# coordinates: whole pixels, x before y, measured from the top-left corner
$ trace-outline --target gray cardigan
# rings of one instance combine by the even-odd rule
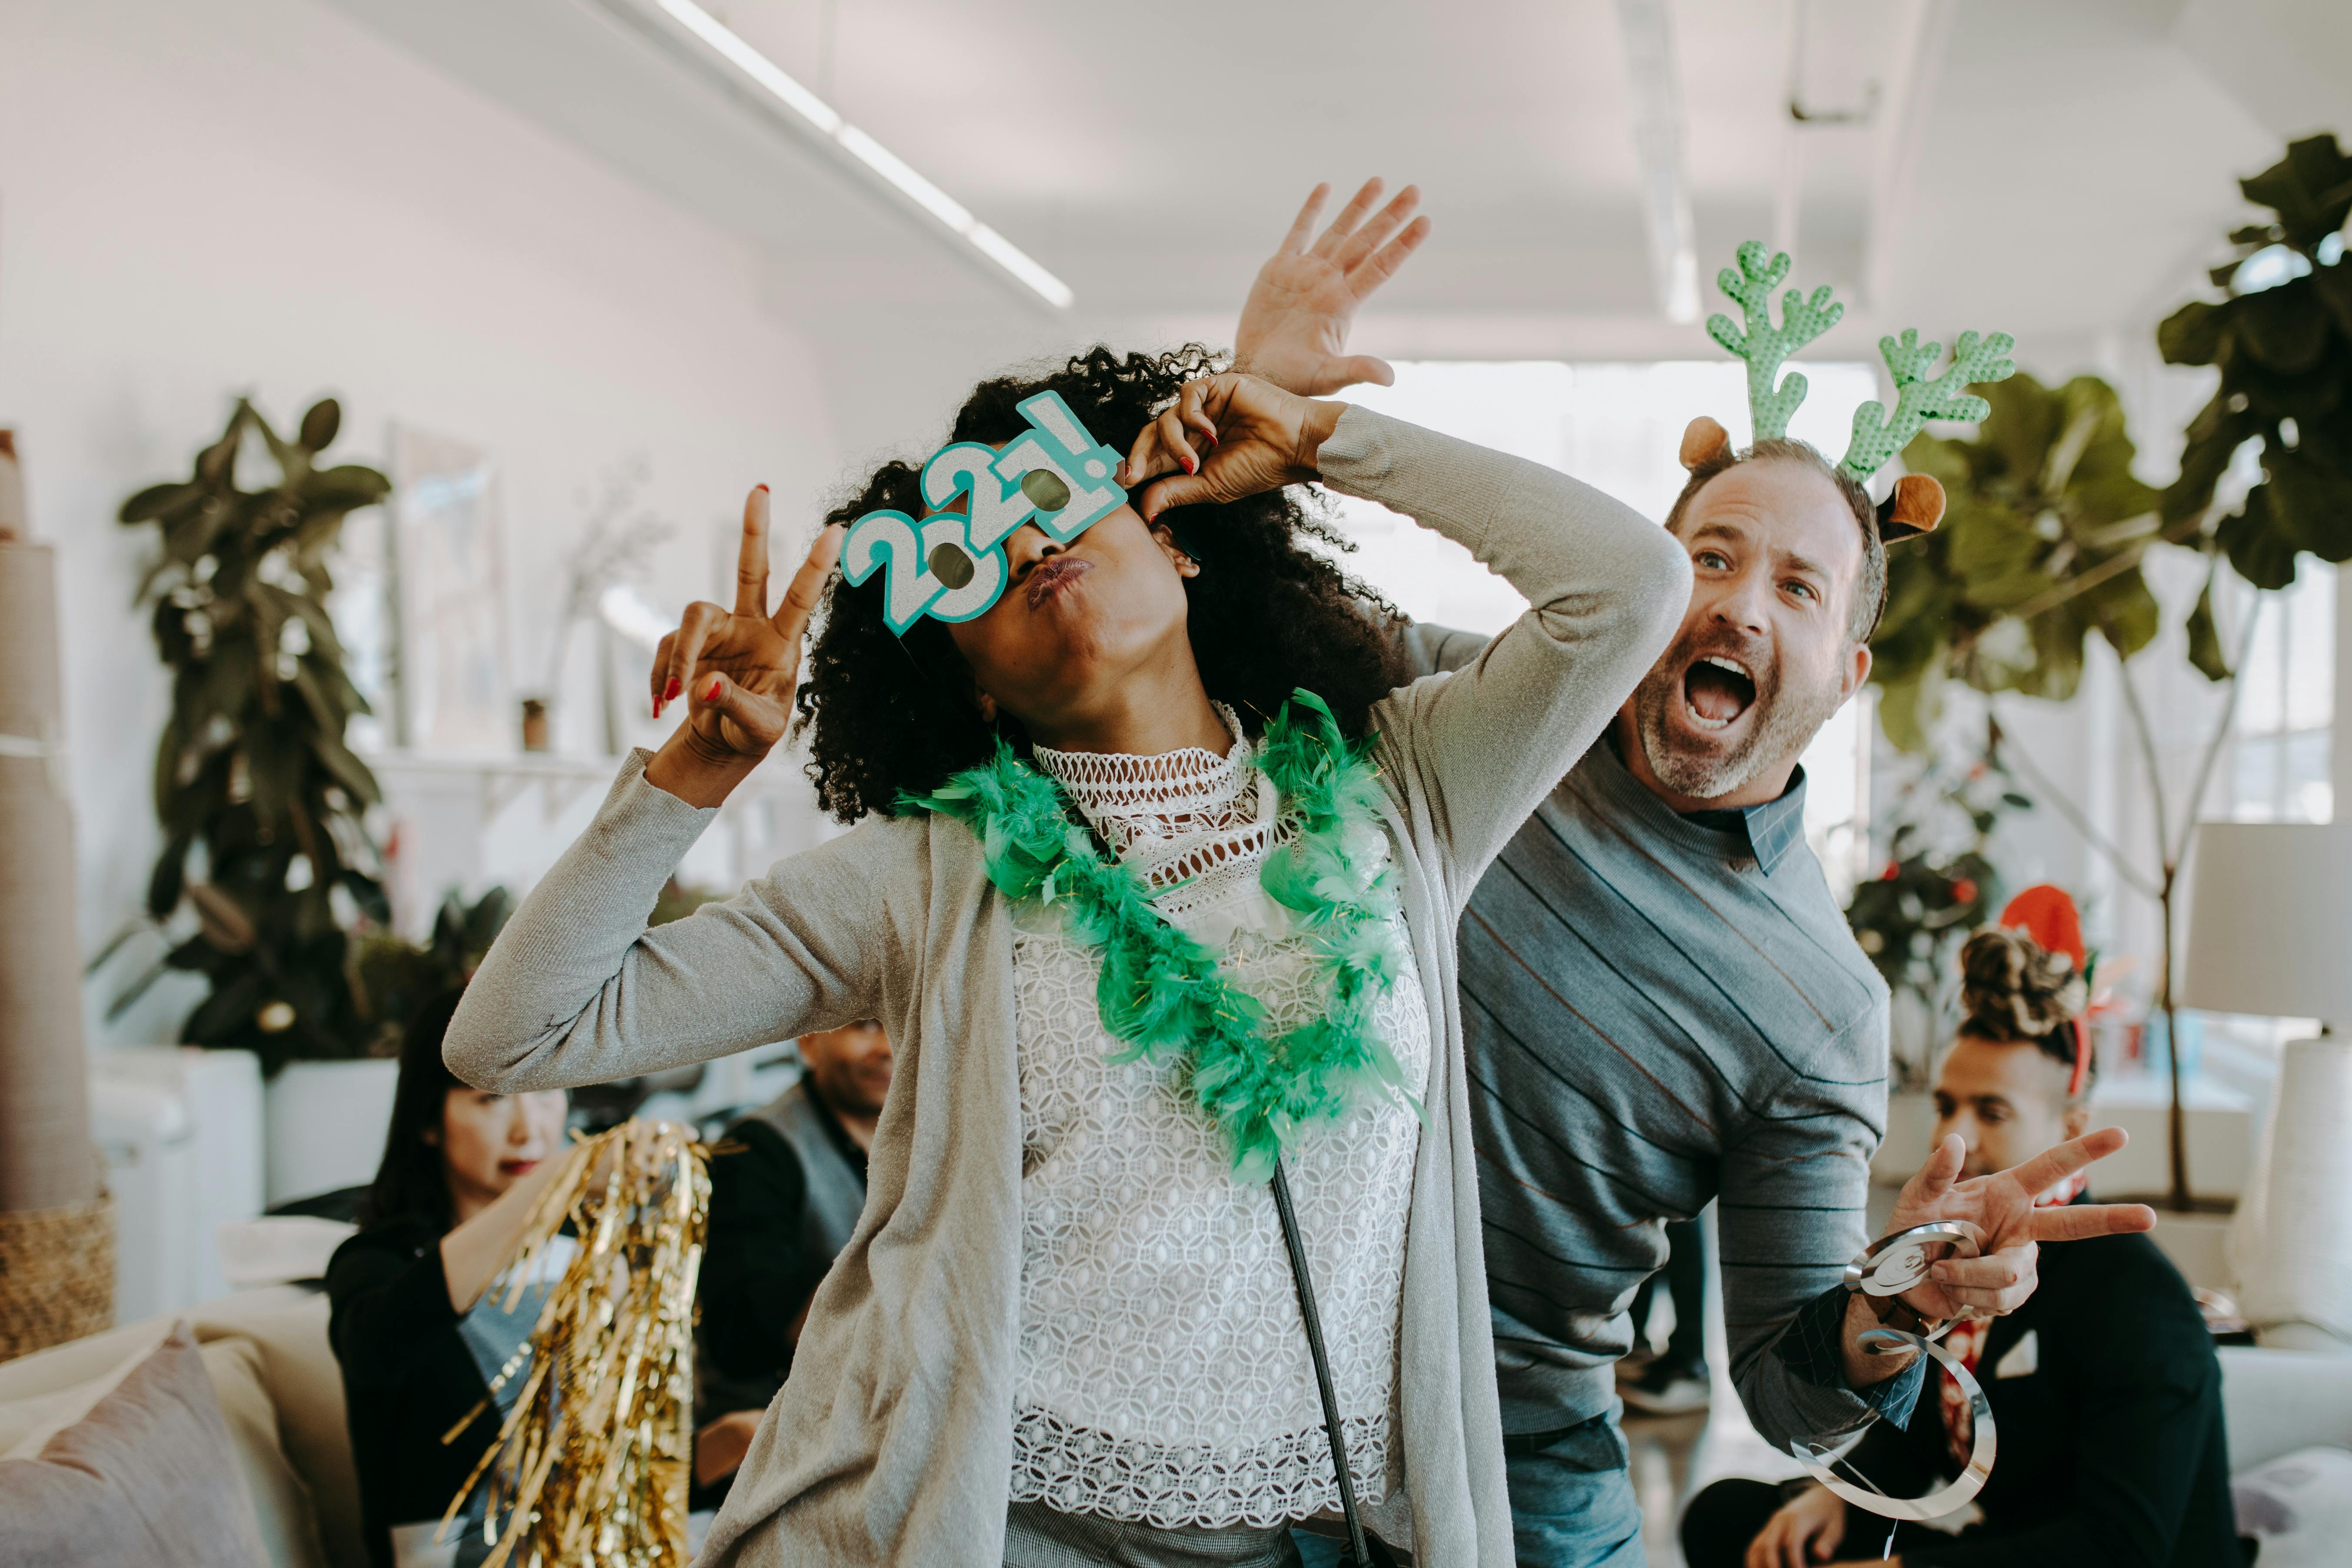
[[[446,1060],[467,1082],[512,1093],[667,1069],[871,1016],[885,1022],[898,1062],[870,1156],[868,1197],[856,1231],[814,1298],[788,1384],[770,1408],[705,1548],[705,1564],[896,1564],[961,1568],[1000,1562],[1009,1488],[1021,1258],[1022,1131],[1007,903],[989,884],[977,842],[961,825],[924,816],[877,820],[773,868],[730,900],[656,929],[645,925],[659,889],[712,816],[644,782],[644,752],[627,761],[596,819],[526,900],[482,965],[447,1031]],[[1664,531],[1618,502],[1550,469],[1351,407],[1320,450],[1325,483],[1400,510],[1460,542],[1534,605],[1464,670],[1396,689],[1372,710],[1406,921],[1436,1034],[1410,1207],[1400,1342],[1401,1439],[1417,1560],[1434,1568],[1509,1568],[1513,1556],[1456,995],[1455,921],[1489,860],[1585,749],[1669,639],[1688,599],[1687,559]]]

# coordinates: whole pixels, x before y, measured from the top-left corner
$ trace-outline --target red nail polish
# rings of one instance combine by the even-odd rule
[[[664,705],[662,700],[656,698],[652,704],[652,718],[656,721],[660,718]]]
[[[1183,458],[1183,465],[1188,474],[1195,473],[1198,469],[1194,459],[1188,455]]]
[[[763,482],[755,487],[756,491],[761,493],[767,493],[770,488],[767,484]]]
[[[722,682],[715,678],[705,698],[706,702],[715,702],[719,697],[722,688]]]
[[[681,694],[682,689],[680,680],[673,676],[667,683],[660,700],[664,703],[675,700]]]
[[[1210,433],[1207,437],[1210,445],[1213,449],[1218,445],[1218,438],[1214,433]]]

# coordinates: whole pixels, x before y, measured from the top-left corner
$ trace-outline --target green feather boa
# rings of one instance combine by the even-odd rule
[[[1389,922],[1398,906],[1390,867],[1360,864],[1377,842],[1380,778],[1369,757],[1372,737],[1350,743],[1320,698],[1301,689],[1268,725],[1258,762],[1297,826],[1290,843],[1270,850],[1260,871],[1263,889],[1287,910],[1328,978],[1328,1000],[1323,1016],[1267,1039],[1265,1005],[1225,974],[1215,952],[1160,916],[1140,875],[1122,862],[1106,860],[1069,811],[1060,785],[998,743],[991,762],[959,773],[929,795],[902,795],[899,805],[955,818],[980,837],[990,880],[1007,898],[1064,903],[1067,931],[1100,956],[1097,1004],[1106,1030],[1128,1047],[1113,1061],[1181,1062],[1192,1095],[1230,1143],[1236,1178],[1263,1181],[1301,1125],[1344,1116],[1365,1093],[1394,1089],[1419,1112],[1393,1053],[1372,1023],[1372,1007],[1405,963]]]

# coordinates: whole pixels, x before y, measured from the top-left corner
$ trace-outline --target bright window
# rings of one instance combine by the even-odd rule
[[[1724,361],[1622,363],[1421,362],[1398,363],[1395,386],[1351,388],[1346,398],[1423,426],[1554,467],[1616,497],[1662,522],[1685,479],[1676,456],[1685,426],[1698,414],[1713,416],[1741,446],[1750,437],[1743,364]],[[1417,620],[1492,634],[1526,610],[1524,599],[1459,545],[1398,518],[1374,503],[1341,498],[1340,524],[1359,547],[1349,566]],[[1840,710],[1806,752],[1808,834],[1840,899],[1849,890],[1866,847],[1868,757],[1866,708],[1859,700]],[[1843,454],[1856,406],[1880,395],[1876,371],[1865,363],[1804,364],[1811,388],[1789,431],[1835,458]]]
[[[2231,814],[2238,821],[2326,823],[2332,820],[2331,737],[2334,690],[2336,568],[2305,555],[2294,584],[2261,597],[2236,710]]]

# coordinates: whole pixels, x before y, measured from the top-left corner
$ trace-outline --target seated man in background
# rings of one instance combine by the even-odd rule
[[[866,1195],[866,1157],[893,1074],[892,1047],[878,1022],[867,1020],[799,1039],[805,1074],[790,1090],[730,1127],[709,1161],[711,1189],[708,1241],[700,1276],[700,1392],[695,1474],[698,1489],[713,1489],[738,1468],[764,1411],[788,1373],[810,1300],[857,1222]]]
[[[2009,1316],[1958,1322],[1944,1341],[1981,1383],[1998,1430],[1998,1456],[1977,1501],[1983,1519],[1956,1534],[1908,1521],[1895,1528],[1896,1559],[1916,1568],[2126,1562],[2174,1568],[2242,1568],[2232,1513],[2217,1356],[2190,1288],[2146,1235],[2107,1235],[2042,1251],[2036,1295]],[[1963,952],[1965,1022],[1942,1065],[1935,1094],[1938,1142],[1957,1133],[1966,1143],[1966,1175],[2000,1170],[2084,1131],[2091,1070],[2076,1026],[2084,1005],[2082,951],[2053,952],[2026,934],[1998,929],[1972,936]],[[1850,1506],[1818,1483],[1723,1479],[1692,1500],[1681,1529],[1689,1568],[1802,1568],[1823,1561],[1876,1561],[1887,1546],[1889,1521]],[[1891,1497],[1920,1497],[1959,1474],[1975,1436],[1968,1403],[1948,1373],[1934,1368],[1935,1385],[1906,1426],[1879,1422],[1847,1457],[1846,1467]],[[2080,1174],[2042,1195],[2044,1205],[2084,1202]]]

